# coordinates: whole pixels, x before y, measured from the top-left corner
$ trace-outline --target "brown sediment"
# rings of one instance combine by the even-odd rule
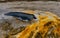
[[[59,17],[54,14],[51,13],[49,12],[46,12],[47,15],[46,15],[47,17],[45,18],[45,16],[42,15],[38,15],[38,19],[39,21],[36,22],[27,26],[25,29],[26,29],[21,32],[17,34],[17,38],[50,38],[50,37],[53,38],[53,37],[55,38],[58,37],[58,38],[60,37],[60,28],[59,28],[60,27],[59,23],[60,23],[60,21],[56,19],[59,19]],[[31,31],[34,31],[34,33],[33,34],[31,34]],[[44,18],[44,19],[41,19],[41,18]],[[30,35],[32,35],[32,37]],[[43,16],[43,17],[40,16]],[[36,29],[37,26],[37,29]],[[30,36],[30,37],[29,36]],[[45,37],[46,36],[46,37]]]

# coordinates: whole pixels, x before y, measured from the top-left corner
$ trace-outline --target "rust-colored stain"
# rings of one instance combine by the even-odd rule
[[[26,27],[25,30],[24,30],[16,35],[17,38],[46,38],[50,37],[53,38],[51,37],[56,38],[60,37],[60,18],[56,15],[52,13],[48,12],[44,12],[46,13],[40,13],[42,14],[38,15],[38,19],[37,17],[38,21],[31,24]],[[31,33],[31,32],[33,32],[32,36]]]

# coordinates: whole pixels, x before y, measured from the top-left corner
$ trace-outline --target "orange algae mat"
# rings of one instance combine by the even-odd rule
[[[37,16],[38,21],[35,22],[29,25],[25,28],[26,29],[16,35],[17,38],[60,38],[60,18],[56,15],[52,13],[48,12],[44,12],[46,13],[39,13],[41,14]]]

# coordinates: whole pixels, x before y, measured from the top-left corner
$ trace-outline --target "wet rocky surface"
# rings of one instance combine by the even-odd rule
[[[17,33],[22,31],[20,30],[23,30],[26,26],[27,25],[31,23],[29,22],[25,22],[18,20],[15,18],[14,17],[10,18],[7,17],[2,15],[2,14],[7,13],[13,11],[17,11],[30,10],[36,10],[47,11],[52,12],[58,15],[59,17],[60,15],[60,2],[50,1],[44,1],[46,2],[42,1],[34,1],[30,2],[23,1],[19,2],[12,2],[0,3],[0,38],[9,38],[8,36],[12,35],[10,38],[14,38],[13,37],[15,38],[13,35],[17,34]],[[2,18],[3,17],[5,18]]]

